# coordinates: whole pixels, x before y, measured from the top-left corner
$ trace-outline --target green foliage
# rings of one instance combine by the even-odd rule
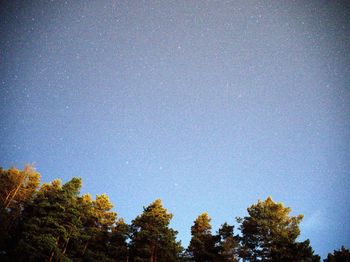
[[[338,250],[334,250],[334,252],[333,253],[329,253],[327,257],[324,261],[325,262],[350,262],[350,254],[349,249],[347,249],[343,246]]]
[[[126,237],[128,233],[128,228],[122,220],[116,221],[117,214],[111,210],[113,207],[107,195],[103,194],[101,195],[97,195],[95,200],[92,200],[89,195],[84,195],[81,200],[85,209],[81,212],[83,216],[84,234],[81,243],[82,257],[87,261],[111,261],[117,256],[119,259],[127,257],[127,252]]]
[[[218,249],[215,245],[217,241],[216,237],[211,234],[211,226],[210,222],[211,220],[207,212],[205,212],[198,216],[194,223],[194,224],[191,228],[191,233],[192,237],[188,249],[189,253],[190,253],[195,261],[214,261],[218,256]]]
[[[299,225],[304,215],[300,215],[292,217],[288,216],[292,209],[286,207],[281,203],[276,203],[269,197],[264,201],[260,201],[256,204],[248,208],[248,214],[250,215],[238,221],[242,223],[240,227],[242,234],[242,245],[240,254],[242,258],[251,261],[319,261],[319,257],[313,256],[313,252],[308,241],[297,243],[296,240],[300,233]]]
[[[30,166],[26,166],[23,171],[13,168],[6,170],[0,168],[0,261],[131,261],[163,262],[182,261],[219,262],[256,261],[315,262],[320,261],[320,257],[315,255],[309,241],[300,242],[296,241],[300,233],[299,225],[303,216],[289,216],[291,209],[280,203],[275,203],[270,197],[253,205],[248,208],[248,216],[236,219],[240,226],[241,236],[234,235],[234,227],[224,222],[216,234],[212,234],[211,220],[207,212],[199,215],[191,228],[192,237],[188,248],[185,252],[176,238],[177,231],[169,227],[173,215],[166,210],[159,199],[144,208],[143,213],[135,218],[129,227],[113,210],[113,206],[106,194],[98,195],[94,199],[88,194],[80,196],[81,179],[75,177],[63,185],[60,180],[54,180],[50,183],[40,185],[40,175]],[[348,249],[343,247],[326,257],[325,262],[350,262],[350,254]]]
[[[119,260],[123,261],[127,259],[128,255],[128,248],[127,244],[128,238],[130,231],[129,226],[125,223],[123,219],[119,219],[116,223],[115,227],[113,228],[111,233],[110,240],[109,254],[114,258],[119,258]]]
[[[240,240],[238,235],[234,236],[234,226],[229,225],[225,222],[221,227],[219,230],[218,235],[218,243],[219,251],[218,256],[220,261],[235,262],[239,261],[239,240]]]
[[[238,261],[239,247],[239,237],[233,233],[234,227],[226,223],[223,224],[216,235],[212,235],[211,230],[210,218],[206,212],[198,216],[191,228],[191,232],[192,236],[188,249],[190,255],[194,261],[225,261],[234,262]]]
[[[49,184],[45,184],[42,186],[33,202],[29,204],[23,215],[24,220],[21,239],[17,248],[16,252],[18,259],[23,260],[33,256],[33,250],[35,250],[35,259],[44,258],[49,260],[54,259],[65,259],[67,246],[71,240],[79,237],[79,229],[81,225],[80,217],[77,199],[81,185],[81,179],[74,178],[62,186],[60,181],[56,180]]]
[[[173,261],[178,261],[178,258],[181,251],[181,247],[180,243],[176,241],[176,236],[177,232],[169,227],[170,220],[172,219],[173,215],[167,212],[167,211],[162,205],[161,200],[158,199],[145,208],[142,214],[138,216],[132,222],[131,228],[132,230],[130,250],[130,255],[131,261],[156,261],[160,262]]]
[[[39,185],[40,181],[40,176],[33,167],[28,165],[22,171],[15,168],[11,168],[7,170],[0,168],[0,222],[0,251],[4,249],[9,249],[13,244],[17,224],[19,223],[19,219],[23,211],[34,196]]]
[[[122,219],[117,220],[115,212],[111,211],[112,206],[107,195],[98,195],[94,201],[89,195],[78,196],[82,183],[81,179],[75,178],[62,185],[60,180],[55,180],[48,184],[44,184],[37,190],[40,176],[32,169],[27,167],[22,171],[13,168],[8,170],[0,169],[0,180],[4,186],[0,189],[1,199],[1,227],[2,231],[0,237],[3,242],[0,251],[0,260],[5,261],[70,261],[74,260],[83,261],[124,261],[127,257],[127,237],[129,233],[129,228]]]

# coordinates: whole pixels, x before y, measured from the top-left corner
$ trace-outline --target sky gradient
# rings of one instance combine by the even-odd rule
[[[247,207],[268,196],[291,207],[294,215],[302,213],[305,217],[301,225],[301,240],[309,238],[315,251],[324,258],[327,253],[344,245],[350,247],[350,13],[346,1],[103,1],[35,1],[28,4],[21,1],[3,1],[0,7],[0,140],[0,165],[6,168],[12,166],[23,167],[25,163],[34,163],[45,182],[60,177],[64,182],[75,176],[83,178],[83,193],[99,194],[106,193],[114,204],[116,212],[128,222],[142,212],[142,207],[160,197],[165,207],[174,214],[172,226],[179,231],[178,237],[187,247],[192,221],[205,210],[211,215],[214,233],[223,222],[234,223],[236,216],[245,216]]]

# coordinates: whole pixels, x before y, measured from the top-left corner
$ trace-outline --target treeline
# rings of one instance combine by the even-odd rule
[[[5,170],[0,168],[0,261],[141,261],[160,262],[183,261],[290,261],[320,261],[320,257],[315,255],[309,241],[297,242],[300,233],[299,224],[304,216],[289,216],[291,209],[275,202],[270,197],[249,207],[247,217],[237,218],[240,234],[234,234],[234,226],[224,222],[216,233],[212,233],[210,219],[207,213],[199,215],[191,228],[192,237],[188,248],[184,249],[176,238],[177,232],[169,226],[172,216],[162,205],[161,200],[157,200],[144,208],[143,213],[138,216],[128,225],[111,210],[113,206],[106,194],[98,195],[94,199],[89,195],[80,195],[81,179],[75,178],[64,184],[57,180],[40,185],[40,175],[29,165],[22,170],[12,168]],[[324,261],[350,261],[349,249],[343,248],[329,255]]]

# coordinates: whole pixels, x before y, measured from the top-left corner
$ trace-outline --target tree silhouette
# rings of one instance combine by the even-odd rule
[[[331,254],[330,252],[327,257],[324,261],[325,262],[350,262],[350,254],[349,249],[347,249],[343,246],[338,250],[333,250],[335,251]]]
[[[235,262],[239,261],[239,240],[240,240],[238,235],[234,236],[234,226],[230,225],[225,222],[220,228],[218,232],[218,239],[219,255],[220,261]]]

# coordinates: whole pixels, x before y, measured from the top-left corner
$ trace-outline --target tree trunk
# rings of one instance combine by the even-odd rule
[[[7,202],[7,201],[10,196],[12,192],[12,191],[11,189],[9,193],[5,192],[7,193],[5,200],[3,202],[5,206]]]
[[[27,176],[28,175],[24,175],[23,179],[21,181],[17,187],[15,191],[9,200],[8,199],[7,197],[6,200],[8,200],[8,201],[5,206],[5,209],[7,209],[14,198],[18,192],[20,188],[22,185],[22,184],[25,180]]]
[[[82,255],[83,257],[85,253],[89,242],[89,240],[87,240],[86,245],[85,243],[83,250]]]
[[[67,247],[70,240],[69,236],[66,242],[63,250],[61,254],[60,261],[61,262],[65,253],[66,253]]]
[[[54,256],[54,250],[53,250],[50,255],[49,262],[52,262],[52,260]],[[56,241],[56,245],[58,245],[59,241],[59,236]]]
[[[155,243],[152,247],[151,258],[151,262],[156,262],[157,260],[157,247]]]
[[[52,251],[49,259],[49,262],[53,262],[52,261],[54,255],[54,251]]]
[[[156,244],[154,254],[154,258],[153,262],[157,262],[157,246]]]

